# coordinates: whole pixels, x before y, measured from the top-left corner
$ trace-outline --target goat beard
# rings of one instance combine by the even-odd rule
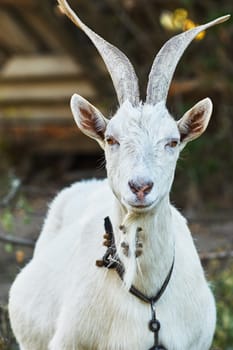
[[[140,259],[137,259],[142,253],[143,231],[142,226],[143,228],[143,221],[139,215],[132,213],[128,213],[125,217],[121,226],[122,230],[121,231],[119,246],[118,248],[119,256],[124,266],[124,274],[123,279],[125,287],[128,291],[133,284],[138,273],[141,274],[140,263]],[[127,246],[127,254],[122,252],[122,244],[124,244],[124,247]],[[139,254],[138,243],[140,240],[140,255]]]

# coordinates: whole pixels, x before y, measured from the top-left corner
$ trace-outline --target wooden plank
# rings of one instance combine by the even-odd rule
[[[35,42],[31,40],[30,35],[30,34],[25,32],[19,24],[11,17],[10,12],[6,11],[7,10],[0,9],[0,21],[2,30],[0,32],[0,46],[2,42],[2,44],[7,46],[11,52],[31,53],[36,52],[38,48]]]
[[[170,87],[169,92],[169,96],[172,96],[182,94],[186,94],[191,92],[197,89],[198,88],[200,88],[203,81],[200,81],[200,79],[191,79],[187,80],[182,80],[181,81],[177,80],[173,80]]]
[[[17,7],[22,6],[28,6],[32,7],[33,6],[34,8],[35,4],[34,0],[1,0],[1,6],[4,5],[12,5],[16,7],[17,5]]]
[[[45,1],[35,0],[39,7],[40,4],[40,10],[43,17],[50,26],[50,30],[57,38],[67,54],[71,56],[76,61],[82,65],[84,73],[87,79],[89,79],[96,88],[99,95],[100,95],[103,88],[101,83],[103,76],[96,68],[96,66],[93,61],[93,59],[97,54],[95,49],[88,49],[89,45],[84,43],[83,39],[83,33],[78,34],[77,30],[67,21],[64,16],[57,15],[53,4],[49,1]],[[73,30],[75,30],[76,35]]]
[[[10,105],[15,103],[26,104],[34,103],[35,104],[39,102],[41,103],[52,104],[66,101],[68,102],[70,98],[74,93],[78,93],[93,102],[97,100],[97,92],[90,82],[82,78],[81,79],[50,80],[28,81],[23,82],[19,81],[5,81],[0,79],[0,105]],[[186,94],[202,88],[203,82],[195,79],[188,81],[176,81],[172,82],[169,92],[169,97],[180,94]]]
[[[51,50],[63,52],[64,50],[63,46],[60,41],[50,28],[50,25],[43,16],[42,16],[34,11],[25,11],[23,7],[20,12],[20,14],[29,27],[33,28],[37,35],[45,44],[45,46],[49,47]]]
[[[18,1],[14,0],[1,0],[1,5],[14,5],[15,7],[22,6],[35,6],[34,0],[16,0]]]
[[[68,122],[72,123],[74,122],[70,107],[69,98],[65,103],[57,102],[54,104],[46,104],[44,105],[40,103],[35,104],[15,105],[4,106],[0,104],[0,125],[9,125],[9,129],[13,125],[18,125],[41,124],[45,124],[52,123],[55,125],[62,121],[66,123]],[[98,109],[106,116],[108,112],[105,106],[97,104],[93,101],[90,101],[95,104]]]
[[[39,154],[47,154],[45,155],[56,153],[66,153],[70,155],[73,153],[75,154],[79,153],[80,154],[92,154],[101,153],[100,147],[95,140],[92,140],[84,135],[80,133],[75,132],[74,134],[67,134],[67,138],[59,139],[53,139],[45,138],[42,143],[40,139],[42,138],[38,139],[38,143],[33,144],[32,152]]]
[[[9,125],[5,124],[1,125],[0,130],[0,137],[2,141],[5,141],[9,144],[23,148],[27,147],[29,153],[37,153],[41,154],[46,153],[76,153],[89,154],[99,152],[100,148],[95,141],[88,138],[79,130],[73,122],[69,124],[59,123],[61,124],[33,125],[23,126],[17,125],[9,127]]]
[[[6,104],[10,105],[16,103],[36,103],[40,102],[41,104],[45,103],[49,104],[63,101],[68,101],[74,93],[78,93],[88,98],[94,98],[96,94],[95,90],[90,83],[85,80],[75,80],[71,81],[52,81],[28,82],[8,83],[0,81],[0,105]]]
[[[74,77],[80,75],[82,72],[82,67],[72,60],[73,59],[66,55],[44,55],[22,56],[18,55],[12,57],[8,59],[1,71],[0,76],[0,80],[5,79],[13,80],[16,79],[21,79],[25,80],[30,79],[43,79],[67,77]]]
[[[38,123],[42,124],[49,123],[53,122],[54,124],[58,123],[62,120],[73,121],[73,119],[69,104],[69,100],[64,104],[59,103],[47,105],[40,104],[32,105],[20,105],[16,106],[12,105],[4,107],[0,105],[0,127],[1,123],[6,124],[6,121],[9,125],[14,124],[28,124],[30,122],[35,124]]]

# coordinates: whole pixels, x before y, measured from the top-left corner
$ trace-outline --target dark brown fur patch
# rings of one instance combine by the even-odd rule
[[[194,110],[190,112],[189,118],[187,119],[185,127],[182,127],[182,123],[180,129],[180,133],[181,141],[183,141],[186,137],[188,135],[191,133],[200,133],[203,128],[203,126],[201,122],[203,118],[204,110],[201,110],[201,109],[197,112],[194,108]]]
[[[83,118],[81,122],[82,126],[86,129],[93,133],[98,135],[101,139],[104,139],[104,130],[100,129],[98,123],[98,118],[95,112],[91,107],[90,110],[89,110],[82,108],[80,108],[80,113],[81,113]]]

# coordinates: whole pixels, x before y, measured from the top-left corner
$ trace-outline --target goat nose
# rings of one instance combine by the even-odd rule
[[[150,193],[154,185],[152,181],[143,182],[139,182],[132,180],[128,182],[130,189],[133,193],[137,195],[137,196],[140,200],[144,199],[145,196]]]

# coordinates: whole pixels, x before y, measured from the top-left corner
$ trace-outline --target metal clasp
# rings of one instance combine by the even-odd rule
[[[154,333],[154,345],[148,350],[166,350],[163,346],[159,345],[159,339],[158,334],[161,327],[159,320],[157,320],[156,315],[156,307],[154,302],[152,301],[150,305],[151,305],[151,310],[152,316],[151,321],[150,319],[148,326],[149,324],[149,330]]]

